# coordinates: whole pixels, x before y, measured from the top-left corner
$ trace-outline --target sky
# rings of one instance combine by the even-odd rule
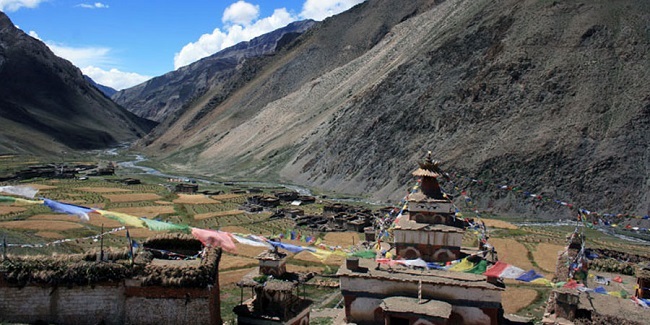
[[[186,1],[176,0],[130,0],[91,2],[68,0],[0,0],[0,11],[4,12],[19,29],[43,42],[57,55],[70,61],[98,83],[120,90],[139,84],[153,77],[162,75],[236,44],[285,26],[294,21],[306,19],[321,20],[349,9],[364,0],[199,0]]]

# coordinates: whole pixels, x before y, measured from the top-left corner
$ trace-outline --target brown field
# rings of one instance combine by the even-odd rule
[[[251,232],[245,228],[237,226],[224,226],[226,227],[222,227],[221,230],[224,231],[233,233],[248,234]]]
[[[209,197],[216,200],[227,200],[237,198],[244,196],[246,195],[244,194],[239,194],[227,193],[229,194],[214,195]]]
[[[311,262],[322,263],[322,262],[318,257],[307,251],[303,251],[301,252],[296,254],[291,258],[298,260],[307,261]]]
[[[525,246],[518,242],[512,239],[496,238],[490,238],[488,242],[494,246],[498,254],[499,260],[506,263],[516,266],[525,270],[533,269],[533,266],[527,255],[528,251]]]
[[[112,211],[126,213],[134,216],[141,217],[154,218],[161,214],[165,214],[174,213],[175,211],[174,207],[169,205],[165,205],[161,206],[148,206],[138,207],[116,208],[110,210]]]
[[[57,214],[39,214],[28,218],[28,220],[36,221],[40,220],[44,222],[51,221],[62,221],[79,223],[83,223],[79,217],[73,215]],[[118,227],[122,225],[119,221],[112,219],[107,218],[97,213],[90,213],[89,216],[90,220],[85,223],[95,226],[99,227],[103,225],[106,228],[113,228]]]
[[[356,245],[361,241],[359,237],[359,233],[355,232],[328,232],[324,237],[323,242],[329,245],[336,246],[340,246],[346,248],[351,245]]]
[[[54,239],[60,239],[64,238],[64,236],[58,233],[50,231],[40,231],[36,233],[35,234],[35,235],[43,238]]]
[[[518,226],[515,225],[511,223],[505,221],[493,219],[485,219],[481,218],[481,219],[485,224],[488,227],[492,228],[513,229],[518,229]]]
[[[559,253],[565,250],[565,247],[560,245],[554,244],[545,243],[541,243],[537,245],[536,249],[533,253],[534,260],[541,269],[547,272],[554,273],[555,271]]]
[[[81,187],[76,189],[84,192],[103,193],[125,192],[132,192],[132,190],[119,188],[105,187]]]
[[[56,186],[54,186],[42,184],[29,183],[31,184],[23,184],[26,186],[39,190],[45,190],[54,189],[58,187]]]
[[[14,221],[0,222],[0,228],[13,229],[38,230],[43,230],[58,231],[82,228],[83,226],[78,223],[76,223],[65,221],[43,220],[22,220],[18,221]]]
[[[153,193],[133,193],[129,194],[108,194],[102,195],[108,199],[112,202],[122,202],[143,201],[149,201],[158,200],[162,198],[158,195]]]
[[[212,199],[202,194],[190,195],[192,194],[178,194],[179,198],[174,200],[173,199],[173,203],[180,204],[217,204],[222,202],[220,202]]]
[[[258,260],[252,258],[246,257],[223,254],[220,261],[219,265],[219,269],[238,269],[252,264],[256,265],[258,264]]]
[[[290,264],[287,264],[287,271],[290,272],[306,272],[304,273],[311,272],[321,272],[325,266],[326,265],[320,266],[302,266]]]
[[[173,202],[165,201],[154,201],[154,203],[164,205],[173,205]]]
[[[513,314],[529,305],[536,299],[538,294],[536,290],[532,289],[507,286],[505,291],[502,294],[502,304],[504,309],[504,313],[509,314]]]
[[[345,259],[345,257],[338,255],[331,254],[324,260],[322,260],[317,256],[307,251],[304,251],[294,255],[293,258],[294,259],[305,261],[318,263],[330,265],[341,265]]]
[[[229,216],[242,214],[245,212],[241,210],[230,210],[228,211],[215,212],[203,213],[194,215],[194,219],[197,220],[201,220],[210,218],[219,217]]]
[[[26,208],[13,206],[0,206],[0,215],[5,214],[7,214],[15,212],[21,212],[26,211]]]
[[[243,276],[244,276],[250,272],[257,269],[257,267],[250,267],[252,268],[247,268],[238,270],[222,272],[219,272],[219,285],[222,286],[228,284],[236,283],[242,280]],[[218,267],[221,268],[221,265]]]
[[[267,249],[263,247],[258,247],[237,243],[235,245],[237,250],[236,251],[237,256],[255,257]]]
[[[154,235],[162,233],[161,231],[152,231],[146,228],[129,228],[129,233],[131,237],[136,238],[146,238],[154,236]],[[118,237],[126,237],[126,230],[122,230],[111,234]]]

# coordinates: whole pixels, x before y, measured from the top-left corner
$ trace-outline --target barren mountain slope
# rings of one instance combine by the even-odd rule
[[[275,50],[278,43],[295,37],[311,27],[315,22],[311,20],[305,20],[292,23],[282,28],[255,38],[247,42],[242,42],[215,54],[161,76],[156,77],[141,84],[118,92],[111,96],[113,100],[137,115],[157,121],[162,121],[165,117],[177,114],[187,102],[199,97],[212,88],[221,89],[220,85],[228,80],[232,76],[239,63],[247,58],[267,55]]]
[[[342,36],[362,34],[367,26],[363,17],[395,14],[384,11],[393,1],[370,1],[343,14],[331,18],[298,39],[275,57],[242,67],[250,71],[247,81],[219,101],[191,124],[192,115],[182,116],[167,134],[154,142],[150,149],[168,149],[178,168],[199,168],[207,172],[253,178],[281,178],[301,184],[350,193],[368,193],[379,199],[401,199],[415,161],[431,149],[437,158],[445,160],[444,168],[458,173],[457,181],[462,183],[472,176],[486,181],[483,185],[470,188],[480,205],[519,213],[530,212],[531,206],[513,197],[515,192],[497,191],[495,185],[508,184],[552,198],[565,199],[592,209],[647,214],[650,202],[650,134],[647,130],[650,123],[650,31],[650,3],[642,0],[610,1],[524,1],[450,0],[431,7],[423,6],[393,25],[367,51]],[[323,33],[328,26],[348,27],[347,34]],[[205,97],[190,110],[196,115],[210,99]],[[570,210],[555,211],[547,205],[541,207],[548,214],[565,213]],[[346,49],[357,49],[354,55],[346,56]],[[331,46],[335,46],[338,56],[332,56]],[[345,25],[354,16],[355,24]]]
[[[4,13],[0,13],[0,127],[0,153],[57,153],[61,150],[103,148],[127,141],[132,141],[145,134],[153,127],[153,123],[134,115],[114,103],[97,89],[85,80],[80,70],[67,61],[55,56],[46,45],[17,29]]]

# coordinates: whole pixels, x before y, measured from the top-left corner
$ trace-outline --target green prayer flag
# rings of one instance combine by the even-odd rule
[[[189,226],[185,225],[181,225],[150,219],[145,218],[141,218],[141,219],[145,224],[148,229],[155,231],[159,231],[176,230],[185,231],[189,230]]]

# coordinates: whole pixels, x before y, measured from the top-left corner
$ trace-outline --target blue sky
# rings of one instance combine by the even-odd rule
[[[255,37],[284,26],[293,21],[305,19],[321,20],[350,8],[364,0],[284,0],[280,1],[244,0],[235,1],[199,0],[186,1],[174,0],[129,0],[93,2],[62,0],[0,0],[0,10],[9,16],[13,23],[25,32],[47,44],[54,53],[69,60],[97,82],[119,90],[130,87],[183,66],[235,44]]]

